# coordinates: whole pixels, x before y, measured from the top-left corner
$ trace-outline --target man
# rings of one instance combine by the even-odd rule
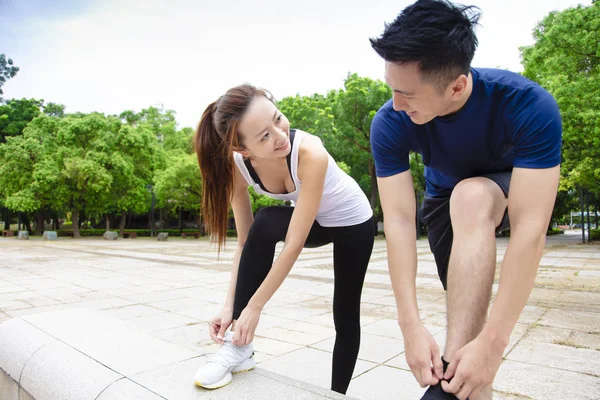
[[[440,0],[420,0],[402,11],[394,22],[387,25],[381,37],[371,40],[372,47],[385,61],[386,81],[393,90],[393,98],[378,111],[371,128],[371,144],[376,167],[387,241],[389,269],[398,309],[398,320],[404,339],[407,362],[420,385],[429,387],[422,399],[492,399],[491,385],[514,327],[532,289],[557,191],[559,171],[562,124],[557,105],[552,96],[538,85],[512,72],[494,69],[475,69],[470,66],[477,43],[474,28],[478,19],[476,8],[459,6]],[[409,151],[421,153],[425,165],[426,193],[421,212],[442,283],[447,292],[447,342],[442,361],[437,343],[420,321],[416,296],[415,198],[409,164]],[[511,237],[501,268],[499,290],[486,322],[496,263],[495,232],[508,227],[510,218]]]

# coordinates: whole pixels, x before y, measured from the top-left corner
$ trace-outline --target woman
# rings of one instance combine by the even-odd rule
[[[228,91],[205,110],[195,134],[195,146],[203,181],[203,215],[207,229],[220,248],[225,243],[229,204],[233,210],[238,238],[232,270],[232,277],[224,309],[210,323],[210,336],[221,346],[195,374],[196,385],[212,389],[229,384],[233,373],[254,368],[252,341],[262,309],[287,276],[303,247],[317,247],[333,242],[335,282],[333,308],[336,337],[333,355],[332,390],[345,394],[351,378],[360,346],[360,302],[362,287],[374,240],[374,227],[372,211],[366,197],[356,182],[342,171],[324,148],[319,138],[299,130],[291,130],[287,119],[277,108],[269,92],[247,85],[241,85]],[[294,206],[263,207],[253,218],[248,190],[249,186],[272,198],[291,201]],[[276,244],[279,240],[286,242],[280,254],[273,262]]]

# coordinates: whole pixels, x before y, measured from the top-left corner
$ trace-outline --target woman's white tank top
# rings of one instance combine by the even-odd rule
[[[374,214],[366,197],[355,180],[341,170],[332,157],[328,154],[328,166],[324,185],[324,189],[316,219],[319,224],[324,227],[339,227],[356,225],[366,221]],[[295,187],[295,192],[283,194],[276,194],[268,192],[252,176],[255,171],[251,173],[241,153],[234,152],[234,159],[237,167],[245,179],[254,189],[258,193],[278,200],[291,201],[294,206],[299,194],[302,184],[298,176],[298,155],[300,144],[304,138],[309,134],[300,130],[290,132],[293,137],[292,148],[288,160],[290,171]]]

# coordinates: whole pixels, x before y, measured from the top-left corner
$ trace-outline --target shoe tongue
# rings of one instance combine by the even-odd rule
[[[229,341],[233,340],[234,336],[235,336],[235,332],[231,331],[227,331],[224,336],[224,340]]]

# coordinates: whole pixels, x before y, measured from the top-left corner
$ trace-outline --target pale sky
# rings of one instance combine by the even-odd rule
[[[100,112],[116,114],[129,109],[137,111],[153,105],[175,110],[179,127],[195,127],[205,107],[230,87],[245,82],[269,89],[278,99],[297,94],[306,95],[341,88],[348,72],[383,80],[383,62],[371,48],[368,39],[380,35],[386,22],[391,22],[402,9],[414,1],[400,0],[155,0],[0,0],[0,53],[4,53],[20,67],[19,74],[4,85],[4,98],[35,98],[66,105],[66,112]],[[532,32],[537,22],[550,12],[582,4],[589,5],[592,0],[472,0],[460,2],[480,6],[482,14],[477,32],[479,44],[472,66],[505,68],[514,71],[522,71],[518,48],[533,43]]]

